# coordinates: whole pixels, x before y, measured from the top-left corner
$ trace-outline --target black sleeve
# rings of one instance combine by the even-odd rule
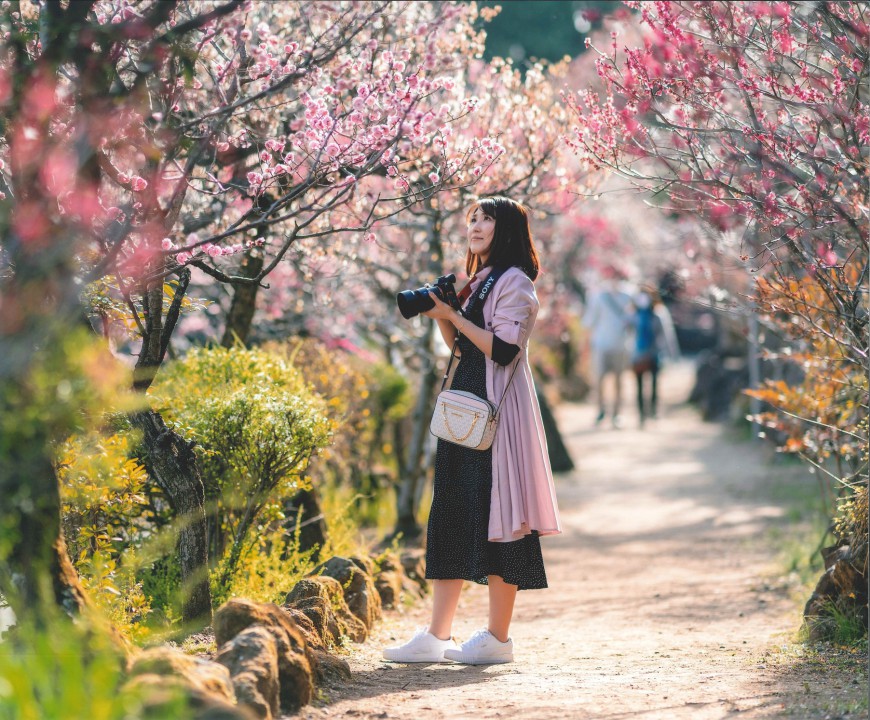
[[[509,364],[516,357],[520,350],[518,345],[507,343],[493,333],[492,360],[500,365],[505,366]]]

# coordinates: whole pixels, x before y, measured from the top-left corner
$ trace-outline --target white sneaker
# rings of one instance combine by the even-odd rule
[[[513,643],[510,638],[505,642],[501,642],[485,628],[477,631],[465,642],[458,648],[454,650],[445,650],[444,657],[449,660],[465,664],[476,665],[506,663],[513,661]]]
[[[416,632],[412,639],[403,645],[388,647],[383,650],[383,656],[385,660],[393,662],[410,663],[424,662],[431,663],[438,663],[445,662],[444,651],[458,650],[458,647],[452,638],[448,640],[442,640],[428,632],[428,627],[423,627]]]

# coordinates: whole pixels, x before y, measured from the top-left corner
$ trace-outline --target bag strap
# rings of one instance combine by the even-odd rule
[[[481,288],[471,299],[465,311],[464,316],[468,317],[472,310],[476,309],[478,304],[485,303],[490,291],[495,283],[508,268],[500,267],[494,267]],[[452,348],[449,362],[442,380],[440,391],[443,391],[449,377],[453,362],[456,356],[455,352],[461,332],[457,329],[454,344]],[[513,370],[500,400],[496,407],[495,417],[497,417],[505,397],[520,361],[522,353],[522,349],[520,349]]]
[[[517,357],[510,377],[506,385],[502,395],[496,407],[495,417],[498,417],[505,397],[510,386],[521,359],[522,349],[521,350]],[[442,385],[439,391],[443,391],[450,373],[450,371],[455,354],[455,350],[458,340],[457,338],[451,351],[451,357],[442,380]]]
[[[496,408],[495,418],[497,418],[500,412],[504,399],[511,384],[515,373],[519,365],[522,353],[522,349],[520,349],[513,370],[509,379],[505,387],[504,391],[500,400]]]

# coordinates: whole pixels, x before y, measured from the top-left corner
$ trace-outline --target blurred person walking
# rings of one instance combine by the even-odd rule
[[[631,324],[634,330],[634,346],[631,357],[632,370],[636,378],[638,414],[640,427],[644,427],[645,420],[657,418],[658,376],[664,354],[665,359],[674,360],[679,359],[679,350],[672,320],[669,312],[655,291],[648,288],[638,293],[633,301],[634,313],[631,319]],[[648,394],[646,388],[648,377],[650,387]]]
[[[631,325],[631,296],[617,286],[618,272],[614,267],[609,269],[600,289],[591,295],[582,323],[590,330],[590,344],[592,372],[598,405],[596,425],[600,425],[607,415],[607,400],[605,390],[605,383],[608,376],[613,377],[613,392],[611,408],[611,422],[614,427],[621,427],[620,411],[622,396],[622,377],[629,363],[628,332]]]

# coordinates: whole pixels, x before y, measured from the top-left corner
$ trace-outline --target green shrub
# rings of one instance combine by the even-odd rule
[[[166,367],[150,390],[151,400],[167,422],[183,435],[194,440],[209,503],[208,513],[212,534],[220,540],[212,555],[219,568],[214,576],[216,594],[221,595],[230,588],[241,558],[253,550],[259,541],[248,537],[266,507],[311,485],[304,473],[312,456],[329,443],[333,427],[327,413],[327,404],[287,360],[266,350],[238,348],[193,349],[187,357]]]
[[[339,516],[355,527],[359,525],[383,528],[394,512],[392,491],[400,465],[393,439],[395,425],[405,419],[411,410],[413,399],[408,380],[387,363],[367,361],[343,351],[328,348],[314,339],[292,339],[284,343],[270,343],[263,348],[287,358],[327,402],[334,425],[332,443],[312,463],[308,471],[316,487],[321,488],[324,499],[337,493],[341,496],[336,503],[344,508],[330,524],[330,533],[336,532]]]
[[[148,698],[142,693],[124,686],[125,656],[118,643],[100,619],[88,613],[74,622],[57,611],[48,609],[40,615],[44,623],[38,626],[25,619],[4,637],[0,657],[0,719],[10,720],[130,720],[141,717]],[[182,698],[170,698],[165,708],[165,716],[183,720],[188,717]]]
[[[216,606],[231,597],[238,596],[261,602],[282,603],[290,589],[313,570],[317,563],[315,556],[319,548],[300,549],[298,532],[292,538],[287,538],[282,528],[259,527],[254,541],[245,555],[239,559],[239,571],[233,576],[229,585],[224,587],[215,582],[213,599]],[[215,580],[219,579],[219,573],[215,573]]]
[[[146,526],[143,516],[148,506],[145,489],[148,480],[145,468],[130,456],[130,437],[121,434],[105,435],[95,432],[71,437],[60,447],[56,464],[61,497],[62,525],[69,552],[83,585],[94,601],[106,614],[120,632],[131,639],[141,639],[145,631],[141,623],[151,610],[149,601],[136,577],[136,547]]]

